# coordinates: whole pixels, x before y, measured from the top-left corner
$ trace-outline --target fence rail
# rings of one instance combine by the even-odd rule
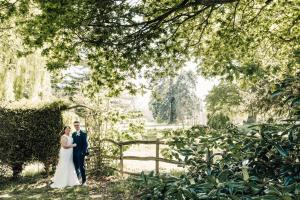
[[[124,160],[130,160],[149,161],[155,161],[155,172],[158,176],[159,172],[159,163],[161,162],[180,165],[184,165],[184,163],[178,161],[162,158],[159,155],[160,145],[166,145],[166,142],[159,139],[155,140],[140,140],[126,141],[122,141],[118,142],[111,139],[103,139],[99,142],[103,143],[104,142],[108,142],[113,144],[119,147],[119,156],[104,156],[104,158],[117,160],[121,160],[120,161],[119,169],[113,168],[114,170],[119,172],[122,176],[125,174],[134,175],[138,175],[138,173],[124,171]],[[124,152],[123,147],[127,145],[133,145],[135,144],[141,144],[152,145],[150,144],[156,145],[155,152],[155,156],[139,157],[141,156],[124,156]]]
[[[109,142],[119,146],[124,145],[140,144],[156,144],[158,143],[164,145],[162,144],[166,144],[166,142],[164,141],[159,140],[161,139],[153,140],[139,140],[125,141],[117,142],[111,139],[103,139],[99,142]]]

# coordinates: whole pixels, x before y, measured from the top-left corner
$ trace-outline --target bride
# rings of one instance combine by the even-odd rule
[[[62,188],[68,186],[72,186],[79,185],[79,181],[76,174],[74,165],[73,160],[73,147],[76,147],[76,144],[73,144],[73,140],[71,135],[70,137],[70,132],[71,128],[69,126],[65,126],[63,130],[63,134],[61,137],[61,141],[60,139],[61,146],[59,154],[59,159],[54,176],[52,179],[53,183],[49,186],[52,188]]]

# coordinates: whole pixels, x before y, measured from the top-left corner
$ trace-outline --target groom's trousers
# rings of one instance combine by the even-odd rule
[[[77,175],[77,176],[82,178],[82,183],[85,183],[86,182],[85,167],[84,161],[85,159],[85,155],[81,155],[83,154],[80,152],[73,152],[73,160]]]

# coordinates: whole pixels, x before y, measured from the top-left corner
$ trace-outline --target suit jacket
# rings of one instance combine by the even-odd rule
[[[79,153],[84,156],[88,154],[88,149],[87,134],[81,130],[80,129],[80,134],[81,135],[77,136],[77,132],[75,132],[72,134],[73,142],[77,144],[77,146],[73,148],[73,152],[75,153]]]

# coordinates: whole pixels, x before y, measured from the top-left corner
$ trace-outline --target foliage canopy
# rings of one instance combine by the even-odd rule
[[[10,1],[3,1],[0,16],[4,19],[14,14],[23,16],[22,21],[18,23],[25,42],[31,47],[41,47],[48,58],[48,69],[62,68],[70,64],[79,63],[89,65],[93,70],[92,78],[95,84],[91,88],[96,89],[95,85],[104,85],[117,90],[125,89],[133,89],[131,78],[136,78],[141,71],[145,77],[151,78],[168,74],[188,60],[194,59],[205,76],[220,75],[229,79],[240,78],[258,81],[261,77],[291,73],[298,67],[290,64],[294,61],[294,56],[299,50],[299,1],[295,0],[288,1],[260,0],[231,0],[193,1],[189,0],[175,1],[170,0],[154,1],[150,0],[134,2],[123,0],[111,0],[99,1],[93,0],[73,1],[57,1],[24,0],[11,3]]]
[[[213,87],[212,89],[206,97],[205,102],[206,100],[206,107],[209,112],[213,114],[217,112],[220,112],[229,115],[229,114],[233,114],[237,109],[240,104],[241,104],[243,100],[241,96],[240,92],[237,86],[233,84],[227,83],[221,83],[218,85]]]

